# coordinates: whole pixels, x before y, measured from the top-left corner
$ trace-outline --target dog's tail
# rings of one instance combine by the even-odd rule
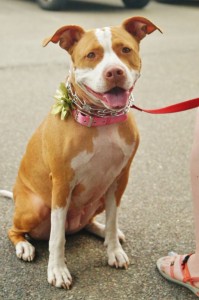
[[[13,199],[13,193],[9,191],[4,190],[0,190],[0,196],[2,196],[8,198]]]

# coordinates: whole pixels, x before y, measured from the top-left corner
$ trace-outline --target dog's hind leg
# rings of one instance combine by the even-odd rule
[[[94,220],[92,220],[87,226],[86,224],[85,230],[86,230],[91,233],[93,233],[93,234],[102,238],[105,239],[105,225]],[[118,233],[118,237],[121,242],[125,242],[125,236],[123,232],[119,229],[117,231]]]
[[[33,261],[35,254],[35,249],[33,245],[25,239],[25,235],[31,233],[42,221],[45,217],[45,212],[43,212],[41,207],[39,207],[35,200],[36,196],[29,192],[22,190],[16,195],[15,201],[15,208],[12,228],[8,231],[8,235],[11,241],[15,245],[16,253],[17,257],[25,261]]]
[[[25,261],[31,261],[34,259],[35,255],[35,249],[33,245],[29,242],[26,240],[25,235],[28,230],[24,230],[17,228],[14,224],[13,227],[8,231],[8,235],[11,241],[14,245],[16,250],[16,256],[21,259]]]
[[[25,239],[25,235],[24,230],[20,229],[14,224],[12,228],[9,230],[8,234],[10,239],[13,243],[14,244],[16,249],[16,253],[17,257],[26,261],[32,261],[35,255],[35,248]],[[5,190],[0,190],[0,196],[13,199],[13,193]],[[18,223],[21,221],[16,219],[21,219],[22,223],[23,221],[23,215],[22,218],[21,218],[21,214],[19,214],[17,218],[15,215],[15,219],[14,223]]]

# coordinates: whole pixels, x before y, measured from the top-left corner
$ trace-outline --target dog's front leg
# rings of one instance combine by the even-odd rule
[[[49,252],[48,275],[48,281],[50,284],[60,288],[65,288],[69,289],[72,282],[72,278],[68,269],[66,265],[65,254],[65,226],[67,213],[70,202],[70,193],[69,189],[67,190],[66,186],[61,184],[54,180],[53,183],[52,199],[51,220],[51,228],[49,244]]]
[[[106,247],[107,245],[108,263],[111,266],[113,266],[127,269],[129,264],[129,260],[120,243],[118,235],[118,209],[116,201],[116,199],[117,183],[115,182],[110,188],[107,193],[106,198],[106,220],[105,241],[104,243]]]

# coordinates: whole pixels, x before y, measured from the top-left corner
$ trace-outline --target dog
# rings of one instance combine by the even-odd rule
[[[139,133],[133,115],[129,111],[132,99],[131,94],[141,70],[141,60],[139,54],[140,41],[148,34],[160,29],[145,17],[131,17],[123,22],[120,26],[107,27],[86,31],[81,26],[71,25],[61,27],[51,37],[44,40],[43,46],[47,46],[48,42],[59,43],[60,47],[67,51],[71,58],[70,72],[67,81],[63,86],[68,96],[69,109],[63,112],[59,102],[59,108],[56,114],[49,113],[32,137],[29,142],[21,162],[13,191],[15,206],[12,228],[8,232],[9,237],[15,247],[17,257],[25,261],[33,261],[35,254],[35,249],[26,236],[34,239],[49,240],[48,282],[52,285],[61,288],[69,289],[72,283],[72,278],[66,264],[65,257],[65,234],[71,234],[84,229],[105,239],[104,243],[107,248],[108,264],[117,268],[128,268],[129,260],[120,243],[125,237],[118,227],[118,208],[123,194],[127,185],[130,167],[139,143]],[[106,225],[101,224],[95,220],[95,216],[106,210]],[[13,196],[8,192],[2,191],[0,195]]]

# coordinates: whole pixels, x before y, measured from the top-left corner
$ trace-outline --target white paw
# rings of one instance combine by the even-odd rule
[[[16,253],[17,257],[24,260],[25,261],[29,261],[29,262],[33,260],[35,256],[35,248],[27,241],[25,241],[21,242],[23,241],[16,243]]]
[[[117,247],[117,248],[110,250],[108,250],[108,264],[113,267],[119,268],[123,268],[127,269],[129,264],[129,260],[128,257],[122,248],[123,247]]]
[[[59,288],[69,289],[72,283],[72,278],[68,269],[65,263],[63,261],[63,264],[59,265],[57,265],[53,263],[49,263],[48,268],[48,281],[50,284]]]

